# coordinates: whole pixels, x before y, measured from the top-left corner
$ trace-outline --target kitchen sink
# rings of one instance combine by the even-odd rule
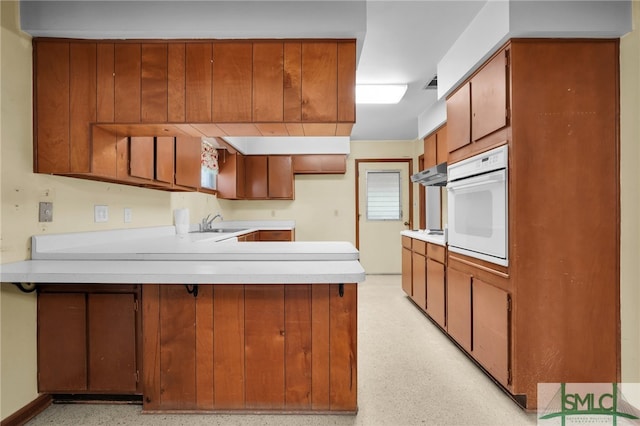
[[[210,229],[201,231],[201,232],[210,233],[232,233],[244,231],[248,228],[213,228],[215,229]]]

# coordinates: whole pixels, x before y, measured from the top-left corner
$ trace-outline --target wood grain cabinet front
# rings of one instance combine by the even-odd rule
[[[272,155],[268,156],[264,155],[253,155],[249,156],[245,156],[245,199],[294,199],[293,173],[291,156]]]
[[[356,284],[345,284],[341,291],[338,284],[314,284],[200,285],[198,296],[194,297],[181,285],[160,285],[146,284],[144,288],[144,384],[143,411],[155,412],[162,411],[200,410],[215,411],[220,410],[286,412],[355,412],[357,408],[357,289]]]
[[[477,153],[507,142],[507,133],[495,133],[509,125],[509,100],[508,96],[509,72],[509,49],[503,49],[485,64],[464,84],[455,91],[447,100],[447,144],[450,158],[455,161],[463,159]]]
[[[274,41],[252,40],[235,41],[217,40],[192,40],[182,41],[150,40],[145,42],[37,39],[33,40],[34,54],[34,171],[143,186],[149,179],[148,169],[139,177],[137,169],[129,175],[129,148],[124,140],[130,137],[155,137],[284,136],[348,136],[355,121],[355,72],[356,52],[354,40],[296,40]],[[293,198],[293,185],[278,185],[273,196],[261,194],[252,198]],[[345,165],[322,162],[320,173],[344,173]],[[174,190],[172,185],[154,185],[161,189]],[[192,181],[184,187],[199,188]]]
[[[139,287],[134,285],[109,285],[99,289],[95,286],[42,285],[38,297],[38,392],[61,393],[83,393],[134,394],[143,392],[138,380],[140,345],[138,328],[141,324],[138,303],[140,299]]]

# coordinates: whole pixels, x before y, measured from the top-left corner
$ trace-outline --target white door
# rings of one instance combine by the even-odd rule
[[[358,214],[358,245],[360,252],[360,261],[367,274],[401,274],[401,239],[400,232],[407,229],[410,222],[409,177],[409,162],[358,162]]]

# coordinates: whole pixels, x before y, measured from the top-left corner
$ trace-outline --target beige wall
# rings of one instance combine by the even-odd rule
[[[412,141],[389,141],[359,142],[353,141],[351,145],[351,152],[347,160],[347,172],[343,175],[296,175],[295,180],[295,201],[234,201],[220,200],[220,204],[229,217],[238,220],[267,219],[296,221],[296,240],[305,241],[315,240],[330,241],[334,240],[355,242],[355,160],[362,158],[406,158],[415,156],[415,148],[418,144]]]
[[[1,1],[0,17],[2,25],[0,36],[0,101],[2,109],[0,120],[0,165],[1,195],[0,222],[0,254],[2,263],[29,258],[29,237],[34,234],[124,228],[122,217],[124,207],[133,208],[133,222],[127,226],[138,227],[172,224],[172,209],[186,207],[190,209],[192,224],[208,213],[222,212],[226,219],[295,219],[297,226],[296,232],[298,240],[345,240],[353,242],[355,237],[354,163],[356,158],[413,157],[417,169],[417,156],[422,153],[422,142],[353,142],[346,175],[296,176],[296,201],[228,201],[201,194],[175,194],[125,186],[31,173],[32,164],[31,39],[18,31],[18,8],[16,2]],[[640,114],[640,33],[637,29],[622,40],[621,51],[622,79],[621,83],[622,219],[621,268],[623,380],[640,382],[640,331],[638,309],[640,302],[640,264],[637,260],[640,249],[640,204],[639,199],[640,165],[640,129],[637,118]],[[36,378],[36,300],[34,295],[20,293],[10,284],[2,283],[0,294],[0,420],[5,418],[37,397]],[[37,205],[39,201],[52,201],[54,205],[54,222],[40,225],[37,220]],[[93,224],[93,204],[107,204],[110,208],[110,221],[106,224]],[[640,5],[634,2],[634,28],[640,24]],[[417,185],[414,185],[414,204],[417,203]],[[414,205],[414,223],[418,223],[417,209]]]

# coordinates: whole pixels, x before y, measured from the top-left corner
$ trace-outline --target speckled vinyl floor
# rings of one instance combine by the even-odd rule
[[[327,415],[263,415],[175,414],[141,414],[141,405],[54,404],[31,421],[29,425],[282,425],[357,425],[376,426],[381,425],[398,426],[421,425],[510,425],[536,425],[536,415],[522,410],[432,324],[409,300],[402,291],[399,275],[369,275],[359,288],[358,337],[358,396],[359,412],[356,416]]]

